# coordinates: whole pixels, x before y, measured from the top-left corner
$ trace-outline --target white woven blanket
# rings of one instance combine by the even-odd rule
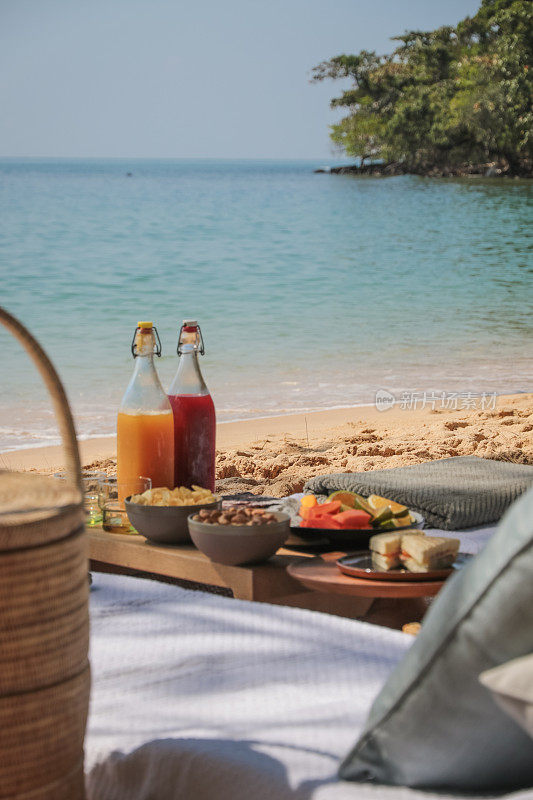
[[[358,736],[372,701],[387,677],[413,641],[411,637],[389,629],[309,611],[240,601],[133,578],[95,574],[91,602],[91,653],[93,684],[86,750],[88,800],[310,800],[385,800],[432,797],[418,791],[342,783],[335,778],[338,762]],[[533,795],[524,792],[514,795],[522,800]]]
[[[183,799],[258,800],[265,798],[306,798],[315,784],[334,779],[339,758],[347,751],[362,726],[370,704],[389,673],[412,642],[409,636],[387,629],[319,613],[236,600],[133,578],[95,574],[91,602],[91,658],[93,674],[91,709],[86,746],[86,769],[102,761],[114,750],[127,754],[144,744],[144,750],[121,762],[120,757],[94,770],[88,786],[91,800]],[[158,782],[148,791],[129,784],[129,778],[135,775],[133,783]],[[112,789],[119,773],[125,782],[120,789]]]

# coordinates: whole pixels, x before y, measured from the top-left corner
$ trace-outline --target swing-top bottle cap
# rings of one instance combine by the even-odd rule
[[[201,330],[197,320],[192,320],[188,319],[183,321],[179,334],[177,352],[179,356],[186,351],[181,349],[187,347],[189,353],[191,345],[195,352],[199,352],[201,355],[205,355],[205,350]]]
[[[153,322],[149,321],[139,321],[138,324],[138,328],[143,329],[152,329],[153,327]]]

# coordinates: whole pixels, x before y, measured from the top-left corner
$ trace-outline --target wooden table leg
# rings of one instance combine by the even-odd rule
[[[178,579],[143,570],[139,570],[112,565],[97,561],[91,559],[90,564],[90,571],[97,572],[134,577],[168,584],[195,591],[202,591],[213,594],[229,597],[233,596],[231,589],[215,585],[196,582],[183,579]]]
[[[400,630],[406,622],[420,622],[426,613],[433,599],[432,597],[422,597],[418,598],[378,598],[374,599],[370,607],[361,620],[366,622]]]
[[[373,602],[372,598],[363,598],[329,595],[321,592],[307,591],[302,586],[300,591],[290,595],[283,595],[263,600],[263,602],[307,609],[354,619],[362,618],[369,610]],[[91,560],[91,569],[95,572],[100,572],[125,575],[149,579],[180,586],[183,588],[192,589],[228,596],[232,595],[238,599],[250,600],[250,593],[246,587],[236,586],[233,590],[221,587],[196,583],[123,567],[103,563],[95,560]]]
[[[374,602],[372,598],[342,596],[311,591],[275,598],[266,602],[288,606],[301,608],[353,619],[363,619]]]

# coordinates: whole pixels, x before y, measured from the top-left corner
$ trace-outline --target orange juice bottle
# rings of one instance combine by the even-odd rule
[[[154,363],[154,354],[161,356],[161,347],[157,330],[151,322],[139,322],[132,344],[132,353],[135,359],[134,371],[121,403],[117,421],[117,482],[120,487],[131,486],[131,493],[135,492],[139,477],[151,478],[153,488],[162,487],[174,488],[174,429],[172,408],[159,380]]]

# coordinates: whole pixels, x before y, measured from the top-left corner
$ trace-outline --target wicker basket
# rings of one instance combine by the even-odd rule
[[[76,436],[67,399],[56,372],[42,349],[25,328],[0,307],[0,321],[24,346],[36,364],[51,395],[65,451],[69,481],[59,481],[39,475],[0,472],[0,798],[12,800],[84,800],[83,746],[89,698],[90,678],[88,658],[88,563],[83,522],[81,471]]]

